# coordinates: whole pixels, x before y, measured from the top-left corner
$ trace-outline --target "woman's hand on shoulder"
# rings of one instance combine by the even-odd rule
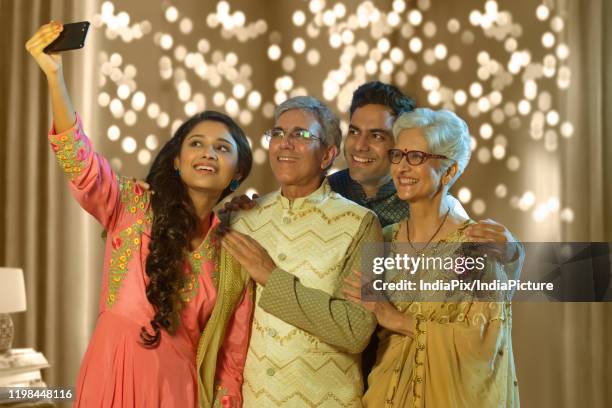
[[[503,225],[491,219],[485,219],[469,226],[465,230],[466,239],[470,242],[479,243],[479,249],[483,252],[504,264],[513,261],[518,255],[518,244],[508,229]]]
[[[231,201],[225,203],[221,209],[217,213],[218,216],[221,222],[217,230],[218,233],[223,235],[230,231],[230,225],[232,213],[243,210],[247,211],[255,207],[257,203],[255,200],[260,196],[257,194],[253,194],[251,198],[245,194],[244,195],[236,196],[231,199]]]

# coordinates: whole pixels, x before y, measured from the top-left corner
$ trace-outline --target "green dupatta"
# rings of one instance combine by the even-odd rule
[[[229,255],[224,249],[220,247],[219,252],[217,297],[214,308],[201,336],[198,346],[196,361],[196,367],[198,375],[198,395],[200,408],[209,408],[213,406],[215,395],[215,374],[218,352],[222,345],[227,327],[235,309],[242,297],[248,278],[238,262]]]

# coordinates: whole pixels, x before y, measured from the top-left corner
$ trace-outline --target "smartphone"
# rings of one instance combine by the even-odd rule
[[[42,51],[46,53],[55,53],[83,48],[90,23],[87,20],[82,22],[63,24],[63,30],[57,38]]]

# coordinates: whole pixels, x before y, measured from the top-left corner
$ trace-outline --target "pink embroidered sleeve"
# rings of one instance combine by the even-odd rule
[[[131,183],[128,179],[120,178],[114,173],[106,159],[94,151],[91,142],[84,132],[80,117],[78,115],[73,127],[61,133],[56,134],[54,125],[50,131],[48,137],[58,163],[70,181],[70,188],[73,195],[82,207],[91,214],[108,230],[112,230],[121,211],[121,207],[136,196],[140,197],[137,204],[144,205],[144,193],[140,187]],[[141,191],[131,191],[135,188]]]
[[[253,310],[252,287],[250,283],[246,288],[245,295],[238,306],[229,324],[223,344],[218,354],[216,373],[214,407],[233,408],[237,408],[242,407],[242,394],[241,390],[243,381],[243,372],[246,359],[250,334],[251,320]]]

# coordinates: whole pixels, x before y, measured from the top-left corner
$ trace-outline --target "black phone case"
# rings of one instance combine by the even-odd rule
[[[87,21],[65,24],[63,30],[57,38],[42,51],[46,53],[53,53],[71,50],[79,49],[83,47],[90,23]]]

